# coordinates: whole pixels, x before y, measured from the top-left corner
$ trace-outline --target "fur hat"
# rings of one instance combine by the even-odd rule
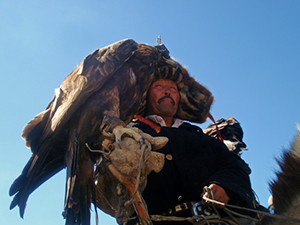
[[[164,59],[162,64],[158,64],[158,68],[154,78],[153,82],[161,78],[166,79],[170,79],[176,83],[179,91],[180,96],[180,100],[177,112],[175,116],[177,118],[188,121],[197,123],[201,123],[205,122],[208,116],[213,99],[211,92],[199,83],[192,77],[191,77],[186,69],[182,65],[169,57],[169,52],[164,45],[155,46],[159,51]]]

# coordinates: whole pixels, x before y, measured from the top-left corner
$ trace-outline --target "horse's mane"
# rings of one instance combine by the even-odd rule
[[[296,203],[294,202],[299,200],[300,194],[299,188],[300,186],[300,131],[298,126],[298,134],[295,138],[289,150],[284,150],[283,154],[280,158],[276,160],[280,167],[280,171],[276,172],[276,179],[271,182],[270,185],[271,192],[273,196],[273,202],[274,212],[277,214],[284,214]]]

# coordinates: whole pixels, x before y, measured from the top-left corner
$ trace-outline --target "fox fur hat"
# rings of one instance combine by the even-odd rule
[[[190,76],[186,68],[185,68],[178,62],[177,62],[169,56],[169,52],[164,45],[155,46],[161,54],[161,57],[165,58],[169,63],[167,64],[159,65],[154,77],[153,82],[159,79],[169,79],[175,82],[178,88],[180,96],[180,100],[177,112],[175,117],[180,119],[185,120],[196,123],[204,123],[209,115],[210,108],[214,99],[211,92],[206,88],[195,80],[194,78]]]

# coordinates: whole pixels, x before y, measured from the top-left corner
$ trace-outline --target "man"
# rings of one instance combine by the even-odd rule
[[[243,206],[251,207],[253,197],[249,177],[239,165],[237,160],[222,142],[204,134],[200,128],[184,122],[176,117],[176,114],[180,100],[180,95],[176,83],[169,79],[157,79],[150,87],[147,98],[146,116],[147,122],[138,121],[134,126],[153,136],[165,136],[169,138],[167,145],[158,151],[164,153],[166,157],[165,164],[162,170],[158,173],[152,173],[148,175],[148,179],[147,186],[143,193],[150,215],[162,215],[181,216],[186,217],[191,216],[191,209],[187,205],[200,201],[205,205],[205,200],[201,200],[203,187],[207,186],[212,190],[215,200],[225,203],[237,204]],[[155,224],[191,224],[188,222],[154,222]],[[157,133],[156,125],[160,128]],[[134,224],[134,222],[130,222],[127,224]]]

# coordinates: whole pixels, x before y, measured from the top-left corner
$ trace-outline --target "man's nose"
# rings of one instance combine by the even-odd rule
[[[171,94],[170,88],[168,86],[165,90],[165,94],[166,96],[170,96]]]

